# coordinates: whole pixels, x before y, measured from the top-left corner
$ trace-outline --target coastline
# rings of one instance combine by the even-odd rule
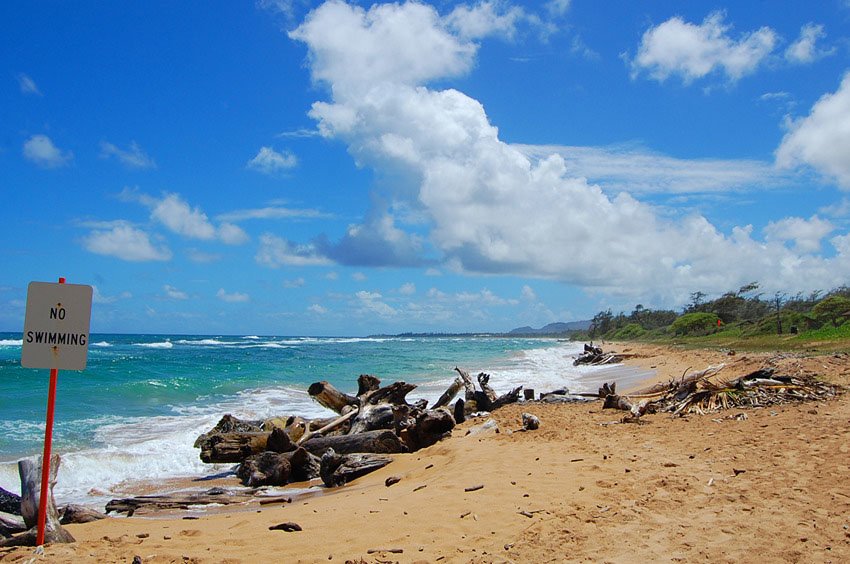
[[[118,518],[67,527],[79,542],[45,547],[45,557],[56,562],[127,562],[139,555],[143,562],[247,562],[263,560],[310,562],[380,561],[477,562],[688,560],[709,558],[714,561],[845,561],[850,559],[850,497],[845,486],[850,473],[850,402],[846,394],[828,402],[795,404],[672,419],[662,414],[645,416],[645,425],[609,424],[620,417],[597,402],[569,405],[511,404],[491,414],[503,432],[465,436],[466,431],[484,420],[465,422],[446,440],[413,454],[398,455],[392,464],[335,491],[279,505],[253,505],[183,517]],[[681,376],[688,365],[697,370],[721,362],[740,374],[770,361],[786,371],[815,371],[836,384],[850,385],[847,358],[831,356],[808,358],[763,353],[731,355],[716,351],[686,351],[665,346],[612,343],[605,350],[635,353],[626,362],[647,377],[618,388],[630,390]],[[529,411],[541,418],[540,430],[519,434],[521,412]],[[32,549],[0,550],[0,561],[19,562],[32,557]],[[290,533],[267,529],[281,522],[297,522],[304,531]],[[402,478],[390,488],[383,484],[389,475]],[[464,490],[477,484],[485,487],[470,493]],[[384,548],[403,552],[368,552]]]

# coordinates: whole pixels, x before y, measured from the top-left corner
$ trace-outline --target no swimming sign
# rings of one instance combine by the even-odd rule
[[[82,370],[86,368],[89,337],[92,297],[92,287],[87,285],[38,282],[31,282],[28,288],[21,362],[22,366],[29,368],[44,368],[68,370]]]

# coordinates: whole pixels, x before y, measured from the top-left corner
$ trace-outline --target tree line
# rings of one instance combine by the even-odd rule
[[[820,290],[805,294],[801,292],[791,296],[781,291],[767,296],[759,290],[759,282],[753,282],[713,299],[701,291],[691,292],[689,303],[680,311],[647,308],[638,303],[630,314],[621,312],[615,315],[610,309],[596,313],[587,334],[590,339],[604,338],[625,340],[654,336],[698,336],[725,331],[736,331],[740,336],[799,333],[821,330],[837,330],[846,325],[850,336],[850,287],[844,285],[824,293]]]

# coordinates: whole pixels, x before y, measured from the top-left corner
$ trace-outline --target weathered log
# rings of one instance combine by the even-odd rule
[[[319,458],[300,447],[294,451],[282,453],[267,451],[250,457],[241,463],[236,473],[244,485],[251,487],[268,486],[280,486],[295,481],[306,481],[319,476]]]
[[[357,406],[359,402],[358,398],[341,392],[325,380],[311,384],[307,393],[321,405],[338,413],[343,415],[343,408],[349,405]]]
[[[19,460],[18,466],[21,483],[21,514],[27,527],[32,531],[37,528],[39,513],[39,506],[41,494],[41,481],[42,467],[40,456],[37,462],[29,459]],[[57,453],[50,456],[50,467],[48,477],[48,486],[46,506],[44,538],[45,543],[62,543],[75,542],[73,536],[61,526],[53,494],[53,488],[56,482],[56,477],[61,459]]]
[[[229,463],[240,462],[250,456],[267,450],[267,442],[271,433],[261,431],[257,432],[226,433],[207,435],[203,439],[199,438],[201,451],[200,458],[204,463]]]
[[[323,455],[327,450],[332,449],[339,454],[360,453],[397,453],[404,452],[405,448],[398,436],[390,430],[377,430],[351,435],[343,435],[312,438],[301,445],[308,451],[318,456]]]
[[[499,397],[494,401],[490,407],[491,411],[510,403],[516,403],[519,399],[523,386],[519,386]]]
[[[402,381],[398,381],[386,386],[366,393],[360,399],[361,408],[364,405],[375,405],[381,403],[386,403],[396,405],[403,404],[407,404],[405,397],[408,393],[417,387],[415,384],[409,384]]]
[[[220,504],[224,505],[244,503],[254,499],[255,490],[241,491],[237,492],[226,490],[222,488],[213,488],[205,492],[177,493],[165,495],[138,496],[133,498],[115,499],[106,504],[106,512],[126,513],[129,517],[139,510],[156,511],[179,509],[187,509],[191,506],[197,505]]]
[[[289,482],[291,471],[290,457],[285,453],[266,451],[246,458],[239,466],[236,473],[244,485],[251,487],[268,486],[266,485],[277,486],[284,485]]]
[[[437,409],[448,405],[454,398],[463,386],[463,378],[456,378],[448,388],[443,393],[437,401],[432,407],[432,409]]]
[[[0,488],[0,512],[9,513],[15,515],[20,515],[21,511],[20,507],[21,501],[21,497],[18,495]]]
[[[456,423],[460,424],[465,422],[465,403],[463,399],[459,399],[455,404],[453,411],[453,415]]]
[[[204,440],[210,435],[232,433],[260,432],[262,429],[263,421],[241,420],[229,414],[225,414],[211,430],[199,436],[194,443],[194,448],[199,448]]]
[[[345,414],[331,420],[324,426],[313,431],[309,431],[296,441],[299,445],[315,436],[320,436],[330,431],[339,427],[358,414],[358,410],[352,410]]]
[[[357,396],[361,397],[368,392],[376,390],[380,388],[380,379],[374,376],[366,374],[363,374],[358,377],[358,389]]]
[[[480,387],[485,396],[486,396],[490,405],[496,402],[497,396],[495,392],[489,384],[490,375],[482,372],[478,374],[477,379]]]
[[[9,537],[16,533],[24,532],[27,528],[22,517],[20,515],[4,512],[0,512],[0,537]]]
[[[465,398],[466,402],[473,400],[475,400],[476,390],[473,382],[468,372],[456,366],[454,370],[458,372],[462,379],[465,390]]]
[[[416,418],[414,429],[415,433],[415,441],[417,449],[430,446],[441,440],[450,436],[453,428],[455,427],[455,421],[449,413],[443,410],[428,410],[420,413]]]
[[[352,421],[348,434],[351,435],[373,430],[393,428],[393,405],[385,403],[376,405],[367,404],[361,407]]]
[[[297,444],[293,442],[289,435],[285,430],[278,428],[274,428],[271,432],[266,442],[266,450],[274,452],[281,453],[293,451],[297,448]]]
[[[343,485],[357,478],[386,466],[392,461],[391,457],[382,455],[361,453],[353,454],[336,454],[333,449],[329,449],[321,458],[321,478],[327,487],[334,487]]]
[[[69,504],[59,509],[60,523],[64,525],[69,524],[78,524],[91,522],[103,519],[108,516],[96,510],[75,504]]]

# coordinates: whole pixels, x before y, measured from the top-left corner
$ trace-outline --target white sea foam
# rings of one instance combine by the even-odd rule
[[[106,341],[98,341],[100,342],[91,343],[91,346],[100,347],[110,347],[113,345],[112,344]]]
[[[183,345],[210,346],[230,346],[234,345],[241,344],[240,342],[230,341],[224,341],[216,339],[206,338],[208,339],[184,340],[179,340],[175,341],[175,343]]]
[[[21,339],[16,340],[14,339],[2,339],[4,340],[0,340],[0,346],[6,346],[11,347],[22,346],[23,340]]]
[[[134,346],[149,348],[170,349],[175,345],[170,341],[166,341],[162,342],[142,343],[133,343]]]
[[[260,338],[259,336],[253,335],[247,335],[249,336],[245,336],[241,337],[244,339],[253,340],[259,340]]]

